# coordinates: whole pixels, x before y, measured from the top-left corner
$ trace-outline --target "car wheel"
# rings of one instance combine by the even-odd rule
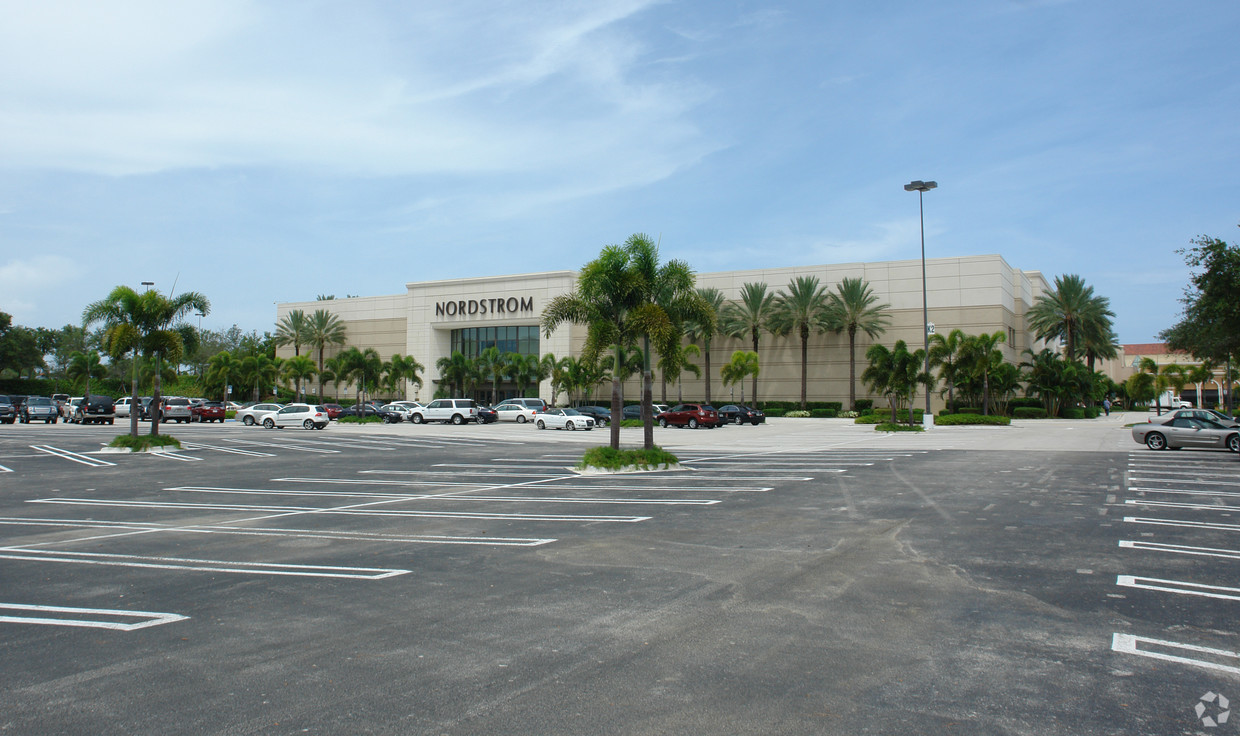
[[[1240,435],[1234,434],[1228,437],[1226,442],[1228,449],[1232,452],[1240,452]]]
[[[458,426],[464,424],[464,417],[458,414],[457,415],[453,415],[452,420],[452,424]]]
[[[247,415],[242,419],[244,426],[253,426],[255,423],[253,416]]]
[[[522,424],[527,422],[526,416],[522,415],[518,415],[517,419],[516,417],[516,422]]]
[[[668,425],[668,421],[664,418],[658,419],[658,423],[661,428],[666,428]]]
[[[698,421],[694,418],[690,418],[687,426],[691,429],[695,429],[699,427]]]
[[[303,427],[308,430],[315,428],[315,423],[310,419],[306,419],[303,423]]]
[[[423,415],[414,413],[411,418],[412,423],[417,424],[423,424],[424,420]]]
[[[735,418],[734,421],[737,426],[742,425],[744,422],[743,418],[738,414]]]
[[[275,423],[272,418],[268,417],[269,418],[264,419],[263,424],[264,428],[271,429],[275,427]]]
[[[566,428],[570,431],[575,431],[576,429],[575,423],[571,421],[567,421],[569,422],[566,422]]]
[[[537,428],[541,430],[545,430],[546,426],[543,420],[538,420],[536,424]]]
[[[759,425],[760,423],[761,422],[757,419],[753,419],[752,421],[752,425],[755,426]]]
[[[1167,445],[1165,437],[1161,434],[1157,432],[1152,432],[1145,437],[1145,443],[1151,450],[1161,450],[1166,449]]]

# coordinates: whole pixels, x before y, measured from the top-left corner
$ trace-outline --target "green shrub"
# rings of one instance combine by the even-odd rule
[[[769,414],[772,409],[781,409],[785,411],[801,410],[801,405],[799,401],[771,401],[767,402],[762,402],[762,409]],[[807,401],[805,411],[812,411],[818,409],[833,410],[838,413],[843,407],[842,402],[834,401]]]
[[[983,410],[979,407],[972,407],[960,406],[962,407],[957,407],[955,411],[948,414],[976,414],[980,415]]]
[[[832,409],[814,409],[810,411],[810,415],[815,418],[834,418],[838,416],[840,412]]]
[[[843,418],[855,418],[862,415],[860,412],[854,411],[845,411],[847,412],[842,412],[838,415]]]
[[[1063,418],[1068,419],[1085,419],[1085,409],[1078,407],[1063,407],[1060,413]]]
[[[1085,407],[1084,412],[1085,418],[1091,418],[1089,419],[1097,418],[1101,413],[1101,408],[1094,406],[1089,407]]]
[[[587,450],[577,468],[582,469],[593,467],[614,470],[618,470],[627,467],[636,467],[644,469],[664,469],[679,462],[676,456],[656,446],[650,450],[640,449],[615,450],[609,446],[601,446]]]
[[[889,432],[923,432],[925,428],[921,425],[895,424],[887,422],[875,425],[876,431]]]
[[[1009,400],[1009,406],[1014,409],[1020,407],[1029,408],[1044,408],[1041,399],[1034,397],[1020,397]]]
[[[790,418],[807,418],[811,417],[811,412],[808,411],[796,410],[785,411],[784,416]]]
[[[854,419],[854,424],[879,424],[890,421],[890,412],[883,414],[861,414]]]
[[[362,417],[354,416],[342,416],[336,420],[336,421],[342,424],[348,424],[379,423],[383,423],[383,418],[376,416],[366,416]]]
[[[146,450],[152,447],[174,447],[180,450],[181,446],[180,440],[168,435],[160,435],[154,436],[147,434],[141,434],[136,437],[127,434],[116,437],[109,443],[108,447],[129,448],[135,452]]]
[[[1048,417],[1046,410],[1040,406],[1034,407],[1021,406],[1013,408],[1013,417],[1019,419],[1044,419]]]
[[[236,410],[226,410],[225,415],[227,419],[235,419],[236,415]]]
[[[873,399],[857,399],[856,402],[855,411],[859,413],[867,413],[873,406]]]
[[[785,417],[787,410],[783,408],[773,408],[771,409],[765,409],[764,411],[767,417]]]
[[[1012,419],[1002,416],[961,413],[940,415],[935,418],[935,424],[939,426],[980,425],[1005,426],[1009,425]]]
[[[641,428],[644,426],[641,419],[623,419],[619,425],[623,428]]]

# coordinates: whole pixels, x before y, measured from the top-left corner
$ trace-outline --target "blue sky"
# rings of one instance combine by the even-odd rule
[[[1148,342],[1176,319],[1188,273],[1177,250],[1202,233],[1237,242],[1240,64],[1234,51],[1240,8],[1234,1],[747,2],[596,0],[592,2],[297,2],[122,0],[87,2],[0,0],[0,284],[0,308],[28,327],[77,323],[84,305],[121,283],[202,291],[214,306],[203,327],[271,330],[276,301],[309,300],[320,294],[396,294],[410,281],[576,268],[635,231],[661,237],[663,257],[685,259],[698,271],[912,258],[919,256],[917,201],[902,185],[915,178],[940,182],[925,198],[929,257],[998,253],[1017,268],[1079,274],[1113,302],[1120,342]]]

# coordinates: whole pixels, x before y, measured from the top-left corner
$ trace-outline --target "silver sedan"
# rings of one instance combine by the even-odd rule
[[[1141,443],[1154,450],[1189,448],[1225,448],[1235,452],[1240,452],[1240,430],[1223,426],[1211,420],[1190,416],[1185,413],[1178,412],[1169,416],[1148,420],[1150,421],[1132,426],[1132,437],[1136,442]]]

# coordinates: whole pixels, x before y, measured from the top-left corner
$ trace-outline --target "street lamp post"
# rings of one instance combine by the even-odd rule
[[[924,214],[923,197],[924,193],[937,187],[937,182],[915,180],[904,186],[905,191],[917,191],[919,196],[919,208],[921,239],[921,256],[923,291],[923,331],[924,357],[925,361],[924,368],[925,374],[929,376],[929,364],[928,360],[929,346],[929,331],[926,268],[924,227]],[[926,402],[925,411],[927,418],[931,413],[929,384],[925,386]]]

